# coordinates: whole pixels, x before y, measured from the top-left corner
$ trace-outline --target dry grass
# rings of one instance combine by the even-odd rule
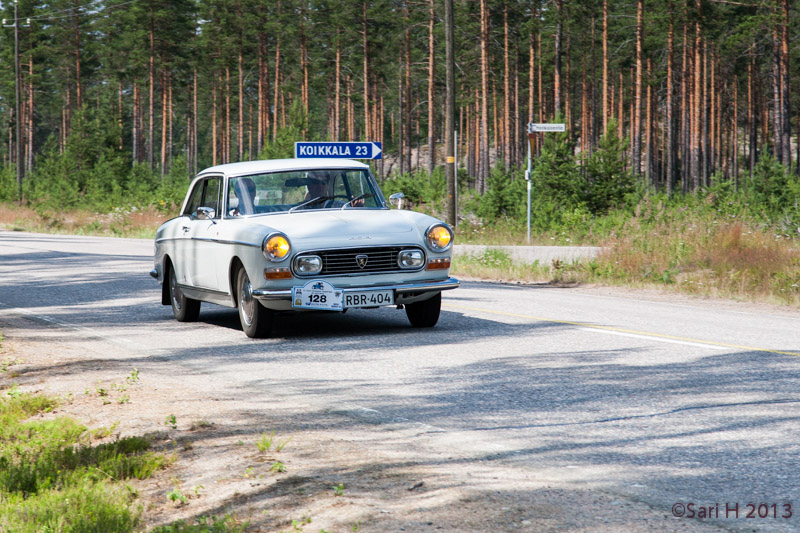
[[[25,207],[5,204],[0,204],[0,227],[17,231],[126,237],[143,238],[153,238],[159,225],[172,216],[152,208],[140,209],[118,209],[108,213],[96,213],[88,211],[76,211],[62,212],[40,211]]]
[[[563,284],[578,283],[597,283],[643,287],[657,287],[692,294],[800,306],[800,251],[795,240],[738,222],[700,221],[642,227],[634,218],[617,239],[602,244],[606,251],[595,259],[571,264],[558,262],[550,265],[528,265],[513,263],[508,255],[494,249],[477,258],[458,257],[454,259],[453,273],[458,276],[528,282],[533,281]]]
[[[601,279],[634,284],[655,284],[675,287],[684,292],[708,296],[720,296],[752,300],[770,301],[794,305],[800,304],[800,254],[794,241],[767,231],[746,226],[742,222],[720,223],[688,224],[679,228],[659,226],[646,233],[632,231],[609,247],[607,252],[596,260],[597,276]]]

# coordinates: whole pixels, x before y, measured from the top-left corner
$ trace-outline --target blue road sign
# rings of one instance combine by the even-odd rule
[[[295,158],[335,158],[358,159],[382,159],[382,146],[380,142],[295,142]]]

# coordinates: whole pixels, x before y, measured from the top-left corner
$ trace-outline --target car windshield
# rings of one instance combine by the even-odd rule
[[[375,184],[368,171],[359,169],[316,169],[314,170],[275,172],[230,178],[228,186],[227,195],[228,216],[234,216],[321,209],[382,208],[384,204]]]

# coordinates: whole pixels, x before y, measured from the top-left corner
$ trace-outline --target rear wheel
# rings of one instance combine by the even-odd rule
[[[198,300],[191,299],[185,296],[177,283],[174,266],[170,265],[168,281],[169,285],[169,293],[172,310],[176,320],[180,322],[190,322],[197,321],[199,314],[201,302]]]
[[[246,335],[251,338],[260,338],[269,336],[273,320],[273,312],[260,304],[252,295],[252,286],[248,276],[244,268],[240,267],[237,273],[236,279],[238,311],[242,328]]]
[[[439,318],[441,306],[441,291],[433,297],[426,300],[405,305],[406,314],[413,327],[431,327],[435,326]]]

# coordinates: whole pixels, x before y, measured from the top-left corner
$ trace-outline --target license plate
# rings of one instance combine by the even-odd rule
[[[393,290],[379,290],[375,291],[369,291],[349,292],[344,294],[344,308],[348,308],[369,307],[394,304],[394,297]]]
[[[323,280],[312,280],[301,287],[297,286],[292,288],[292,307],[302,309],[333,310],[342,312],[343,306],[342,307],[343,295],[342,290],[334,287],[329,283]]]

